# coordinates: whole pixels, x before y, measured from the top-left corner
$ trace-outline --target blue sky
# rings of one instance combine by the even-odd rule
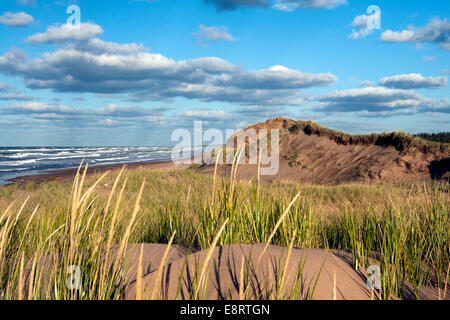
[[[263,0],[157,0],[80,1],[4,0],[0,7],[0,146],[67,145],[173,145],[170,134],[177,128],[192,128],[195,120],[202,120],[205,128],[234,129],[278,116],[317,121],[321,125],[353,133],[362,133],[401,130],[413,133],[422,132],[450,131],[450,110],[448,78],[450,74],[450,2],[441,1]],[[67,7],[74,4],[81,9],[81,24],[76,28],[67,25]],[[366,12],[370,5],[378,5],[379,11]]]

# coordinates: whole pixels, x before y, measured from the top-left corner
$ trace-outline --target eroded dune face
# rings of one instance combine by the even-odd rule
[[[153,271],[143,276],[141,290],[143,299],[148,299],[152,297],[160,299],[190,299],[195,298],[216,300],[225,299],[287,299],[291,298],[302,299],[344,299],[358,300],[371,298],[370,291],[366,285],[365,277],[354,270],[345,258],[341,257],[334,253],[319,249],[293,249],[287,261],[288,247],[270,246],[264,252],[264,245],[237,245],[220,246],[215,248],[204,277],[204,285],[196,286],[209,250],[204,250],[191,254],[186,257],[169,261],[165,265],[160,279],[157,271]],[[137,292],[136,280],[125,288],[123,299],[135,299]],[[149,270],[145,264],[143,268]],[[152,256],[149,251],[146,255]]]
[[[279,130],[279,170],[275,175],[263,176],[262,179],[268,181],[280,181],[285,180],[297,182],[307,182],[323,184],[335,184],[349,182],[366,182],[375,181],[392,182],[417,181],[435,179],[450,178],[450,149],[423,145],[416,143],[413,137],[398,133],[382,135],[352,136],[330,130],[319,126],[284,118],[277,118],[251,126],[235,134],[243,140],[247,138],[247,145],[252,145],[256,141],[249,141],[246,132],[250,130],[268,130]],[[257,166],[252,164],[242,164],[239,168],[238,176],[245,179],[250,179],[257,176]],[[222,165],[217,172],[222,175],[229,175],[230,165]],[[212,165],[201,168],[199,172],[212,173],[214,169]]]

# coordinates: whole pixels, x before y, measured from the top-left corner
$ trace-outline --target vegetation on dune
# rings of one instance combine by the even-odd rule
[[[387,146],[394,146],[397,150],[402,151],[412,148],[416,148],[423,152],[431,152],[439,150],[441,151],[448,150],[450,146],[448,139],[449,135],[444,133],[443,134],[429,135],[424,134],[415,136],[404,132],[398,131],[387,133],[376,133],[364,135],[353,135],[337,130],[324,127],[313,121],[294,120],[286,118],[280,117],[267,121],[283,121],[287,129],[291,134],[295,134],[301,131],[308,135],[314,134],[320,136],[325,136],[339,144],[348,145],[357,144],[364,145],[373,144]],[[256,124],[246,128],[247,129],[262,124]]]
[[[379,260],[383,284],[379,294],[382,299],[402,298],[407,282],[411,284],[417,297],[422,286],[435,286],[445,293],[449,280],[450,250],[449,185],[444,183],[384,185],[359,185],[319,186],[288,183],[267,184],[235,180],[238,167],[234,165],[230,179],[197,174],[195,170],[151,171],[141,168],[116,171],[104,176],[97,174],[90,176],[78,175],[73,185],[68,182],[49,182],[41,184],[15,185],[0,188],[0,299],[39,298],[76,299],[118,299],[121,294],[123,247],[127,243],[168,243],[189,245],[207,249],[219,245],[243,243],[272,243],[276,245],[344,250],[352,254],[354,269],[361,270]],[[69,290],[65,284],[66,268],[72,265],[81,265],[83,286],[83,291]],[[57,256],[51,265],[49,284],[42,283],[42,260]],[[103,253],[116,244],[120,250],[109,257]],[[203,286],[201,272],[198,284]],[[200,293],[196,290],[194,298]]]
[[[416,136],[426,140],[442,143],[450,143],[450,132],[442,132],[438,133],[421,133],[414,135]]]

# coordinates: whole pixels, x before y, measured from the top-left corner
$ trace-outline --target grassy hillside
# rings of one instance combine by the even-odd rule
[[[422,137],[418,135],[414,136],[404,132],[399,131],[388,133],[378,133],[359,135],[353,135],[337,130],[324,127],[313,121],[295,120],[282,117],[269,120],[264,124],[279,121],[283,121],[290,133],[295,134],[301,131],[309,135],[314,134],[320,136],[326,136],[337,143],[346,145],[357,144],[361,144],[392,145],[400,151],[403,151],[409,148],[416,148],[423,152],[430,152],[438,150],[448,150],[450,147],[449,141],[444,138],[433,137],[433,135],[427,138],[427,136]],[[248,128],[259,126],[263,124],[256,124],[249,127]]]
[[[114,264],[110,268],[100,253],[114,244],[139,243],[168,243],[174,233],[173,243],[209,248],[224,221],[229,220],[219,239],[217,245],[243,243],[252,244],[270,242],[288,247],[295,232],[294,245],[300,247],[339,249],[352,253],[353,267],[360,271],[377,260],[381,263],[382,285],[380,296],[384,299],[401,298],[406,282],[411,283],[417,296],[421,287],[431,285],[446,288],[449,276],[450,246],[448,204],[448,184],[360,185],[354,184],[325,187],[290,183],[260,184],[197,174],[195,170],[161,172],[142,169],[130,169],[123,172],[115,171],[105,176],[96,175],[78,178],[73,186],[70,182],[49,182],[41,184],[16,185],[0,188],[0,299],[34,298],[48,298],[42,291],[44,285],[40,280],[40,262],[52,256],[61,257],[63,264],[54,263],[49,285],[60,299],[118,299],[121,294],[121,257],[110,257]],[[81,266],[84,291],[80,292],[67,289],[65,285],[65,268],[74,264]],[[299,191],[299,200],[295,201],[285,217],[283,213]]]

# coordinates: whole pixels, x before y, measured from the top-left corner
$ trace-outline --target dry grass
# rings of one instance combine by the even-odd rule
[[[209,249],[207,259],[198,271],[199,278],[192,298],[202,298],[212,252],[217,245],[241,243],[270,243],[290,247],[304,247],[345,250],[351,252],[355,268],[365,268],[376,259],[381,263],[383,289],[379,292],[381,299],[400,298],[407,282],[412,284],[418,297],[421,287],[431,285],[441,288],[443,298],[448,286],[450,253],[449,185],[445,183],[372,185],[351,184],[335,186],[300,185],[293,183],[264,184],[236,180],[237,165],[229,180],[197,174],[194,170],[159,172],[140,168],[116,170],[107,174],[86,175],[81,167],[73,183],[51,182],[22,186],[16,185],[0,188],[0,299],[119,299],[122,293],[124,251],[129,243],[169,243],[198,246],[203,249]],[[66,285],[67,269],[74,265],[80,266],[82,290],[68,289]],[[248,276],[242,261],[239,297],[243,299],[246,294],[245,282]],[[113,244],[119,248],[116,255],[110,255]],[[290,297],[283,297],[277,294],[274,298],[300,298],[293,292]],[[282,272],[277,287],[285,286]],[[146,296],[140,284],[138,297]],[[137,278],[142,281],[142,269]],[[152,297],[157,297],[154,285]],[[289,255],[284,267],[289,263]]]

